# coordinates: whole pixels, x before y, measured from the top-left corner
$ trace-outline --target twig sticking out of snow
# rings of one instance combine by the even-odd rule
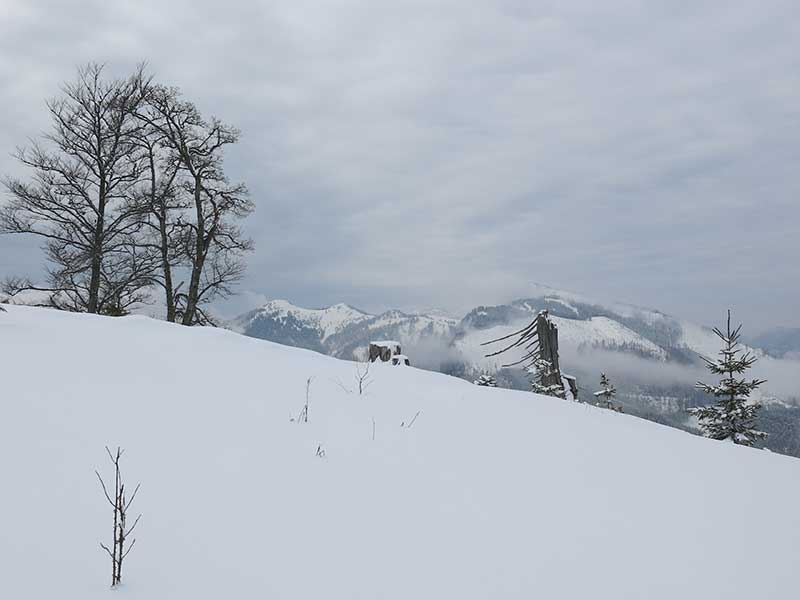
[[[417,411],[413,418],[407,424],[404,422],[401,423],[401,428],[405,428],[410,429],[414,424],[417,419],[417,417],[421,414],[422,410],[418,410],[420,411]]]

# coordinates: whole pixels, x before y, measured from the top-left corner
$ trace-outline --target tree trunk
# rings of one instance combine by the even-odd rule
[[[166,320],[169,322],[175,322],[176,318],[175,302],[171,267],[169,253],[170,248],[169,237],[167,231],[167,219],[166,208],[162,203],[158,215],[159,223],[160,245],[165,294],[166,308]]]
[[[91,267],[91,274],[87,307],[87,313],[98,313],[98,303],[100,283],[101,255],[99,249],[96,244],[92,254]]]
[[[197,226],[195,245],[195,255],[192,262],[192,269],[189,288],[187,292],[187,303],[182,322],[183,325],[192,325],[194,320],[199,298],[199,292],[200,280],[204,265],[206,240],[205,225],[202,207],[201,190],[201,180],[200,176],[195,176],[194,198],[196,211]]]
[[[558,344],[557,327],[548,318],[543,311],[537,317],[537,331],[539,342],[539,353],[541,358],[547,361],[551,366],[552,372],[543,378],[542,384],[547,387],[554,386],[564,387],[561,378],[558,350]]]
[[[105,183],[101,178],[98,202],[98,215],[94,233],[90,271],[89,298],[88,296],[87,313],[99,313],[99,298],[103,248],[104,224],[105,202]]]

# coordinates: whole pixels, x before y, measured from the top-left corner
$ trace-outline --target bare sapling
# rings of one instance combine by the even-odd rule
[[[105,543],[100,543],[101,548],[107,552],[112,561],[112,575],[111,586],[115,587],[121,583],[122,569],[123,562],[135,544],[136,538],[126,547],[126,542],[138,523],[142,515],[138,515],[129,527],[127,518],[129,509],[141,485],[137,484],[132,494],[127,496],[120,469],[120,459],[124,452],[119,446],[113,454],[107,446],[106,448],[107,453],[114,467],[114,476],[113,497],[99,472],[95,471],[102,488],[104,495],[113,509],[113,533],[112,538],[113,542],[111,550]]]
[[[305,403],[301,414],[301,418],[304,423],[308,423],[309,412],[310,392],[310,388],[314,377],[308,377],[306,384]]]
[[[356,373],[355,377],[359,395],[363,395],[372,382],[372,378],[370,376],[370,368],[371,362],[368,361],[364,362],[356,362]]]
[[[305,398],[305,402],[302,409],[299,414],[296,418],[290,416],[290,422],[297,422],[308,423],[309,415],[310,391],[311,385],[313,381],[314,377],[312,376],[307,379],[306,383]]]
[[[356,367],[354,376],[355,388],[359,395],[364,395],[372,382],[372,378],[370,375],[370,367],[371,363],[368,361],[356,361]],[[333,381],[347,394],[353,394],[354,390],[349,388],[338,379]]]

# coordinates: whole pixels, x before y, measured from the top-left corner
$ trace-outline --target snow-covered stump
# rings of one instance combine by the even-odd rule
[[[402,354],[395,354],[391,359],[391,364],[395,366],[410,366],[410,361],[408,357]]]
[[[392,362],[393,357],[402,355],[401,347],[398,341],[374,341],[369,343],[369,362],[375,362],[379,360],[383,362]]]

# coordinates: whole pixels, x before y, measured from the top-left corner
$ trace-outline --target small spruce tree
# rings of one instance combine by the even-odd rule
[[[596,399],[596,406],[614,410],[619,410],[615,405],[613,401],[616,396],[616,389],[605,373],[601,373],[601,378],[600,382],[601,390],[594,392],[594,395]]]
[[[740,376],[756,362],[756,358],[748,351],[743,351],[739,344],[741,325],[731,331],[731,318],[729,309],[727,321],[727,328],[725,334],[717,327],[713,332],[721,339],[724,345],[717,360],[713,360],[702,357],[711,373],[722,376],[720,383],[713,385],[697,382],[697,388],[719,399],[713,405],[689,409],[690,413],[698,418],[703,434],[707,437],[719,440],[729,440],[737,444],[752,446],[755,441],[766,438],[766,433],[755,429],[755,422],[760,405],[749,401],[750,394],[766,381],[757,379],[747,380]]]
[[[474,380],[474,384],[479,386],[488,387],[497,387],[496,379],[493,375],[486,373],[480,375],[478,379]]]

